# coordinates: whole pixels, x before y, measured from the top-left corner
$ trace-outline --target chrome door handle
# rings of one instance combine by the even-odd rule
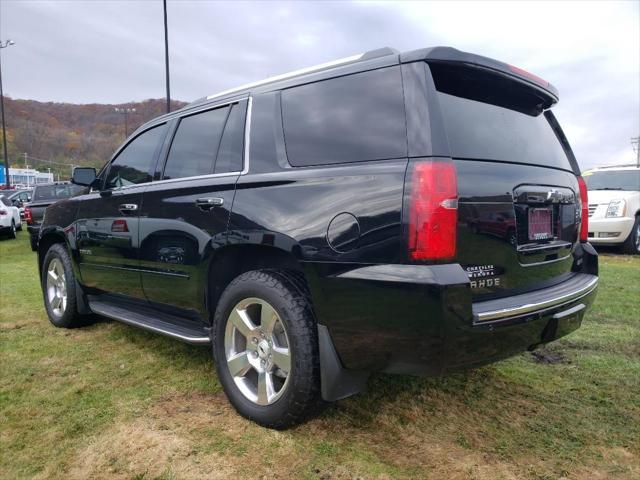
[[[118,208],[120,212],[125,213],[132,213],[137,211],[138,209],[138,205],[136,204],[121,204]]]
[[[212,208],[222,206],[224,203],[224,199],[219,197],[212,197],[210,198],[200,198],[195,201],[197,207],[203,210],[209,210]]]

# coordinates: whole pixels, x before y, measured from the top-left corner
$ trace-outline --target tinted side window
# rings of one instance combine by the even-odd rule
[[[396,66],[327,80],[292,88],[282,92],[282,111],[286,148],[290,163],[295,166],[302,166],[396,158],[407,156],[405,117],[400,69]]]
[[[215,165],[215,173],[238,172],[242,170],[242,166],[244,142],[244,120],[246,107],[246,103],[233,105],[226,124]]]
[[[218,149],[223,128],[229,112],[229,106],[192,115],[181,119],[170,149],[164,172],[164,179],[187,177],[213,173],[215,160]]]
[[[150,169],[155,160],[160,146],[166,131],[166,123],[146,131],[137,137],[124,148],[112,163],[105,184],[105,188],[110,189],[128,185],[143,183],[151,181],[151,177],[149,174]]]

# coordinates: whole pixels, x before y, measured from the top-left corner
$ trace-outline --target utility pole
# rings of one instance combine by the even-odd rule
[[[2,84],[1,61],[1,54],[0,57],[0,104],[1,118],[3,141],[3,150],[5,173],[5,183],[7,188],[10,188],[11,183],[10,179],[9,170],[9,161],[7,151],[7,142],[5,120],[4,98],[3,93]],[[16,44],[11,40],[7,40],[4,44],[0,40],[0,50]]]
[[[23,153],[24,157],[24,161],[25,169],[29,168],[28,167],[27,160],[27,156],[28,156],[27,152],[25,152]]]
[[[631,140],[631,144],[633,149],[636,154],[637,158],[637,166],[640,167],[640,137],[632,137]]]
[[[167,8],[167,0],[163,0],[164,18],[165,49],[166,90],[166,105],[167,113],[169,113],[171,109],[170,104],[170,87],[169,64],[168,36]]]
[[[116,112],[124,115],[125,123],[125,140],[128,136],[128,115],[131,113],[135,113],[137,109],[128,107],[120,108],[117,107],[113,109]]]

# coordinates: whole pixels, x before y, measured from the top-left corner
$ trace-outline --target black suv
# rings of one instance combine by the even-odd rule
[[[587,240],[588,205],[585,186],[572,151],[550,108],[559,100],[556,89],[540,78],[507,64],[450,48],[437,47],[404,53],[383,49],[230,90],[195,102],[141,126],[97,175],[94,169],[75,169],[74,183],[88,186],[86,193],[48,207],[40,232],[38,255],[46,309],[54,326],[73,327],[91,312],[195,344],[211,344],[219,378],[232,404],[241,414],[265,426],[283,428],[303,420],[322,404],[360,392],[373,371],[434,375],[495,361],[556,339],[578,328],[598,288],[597,254]]]

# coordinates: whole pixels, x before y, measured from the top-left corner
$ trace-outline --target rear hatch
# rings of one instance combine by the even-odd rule
[[[458,176],[458,219],[456,259],[468,272],[475,301],[505,296],[551,286],[570,277],[573,263],[572,253],[579,239],[580,215],[580,199],[575,163],[565,138],[549,109],[556,99],[530,84],[497,72],[462,64],[448,63],[430,63],[440,111]]]

